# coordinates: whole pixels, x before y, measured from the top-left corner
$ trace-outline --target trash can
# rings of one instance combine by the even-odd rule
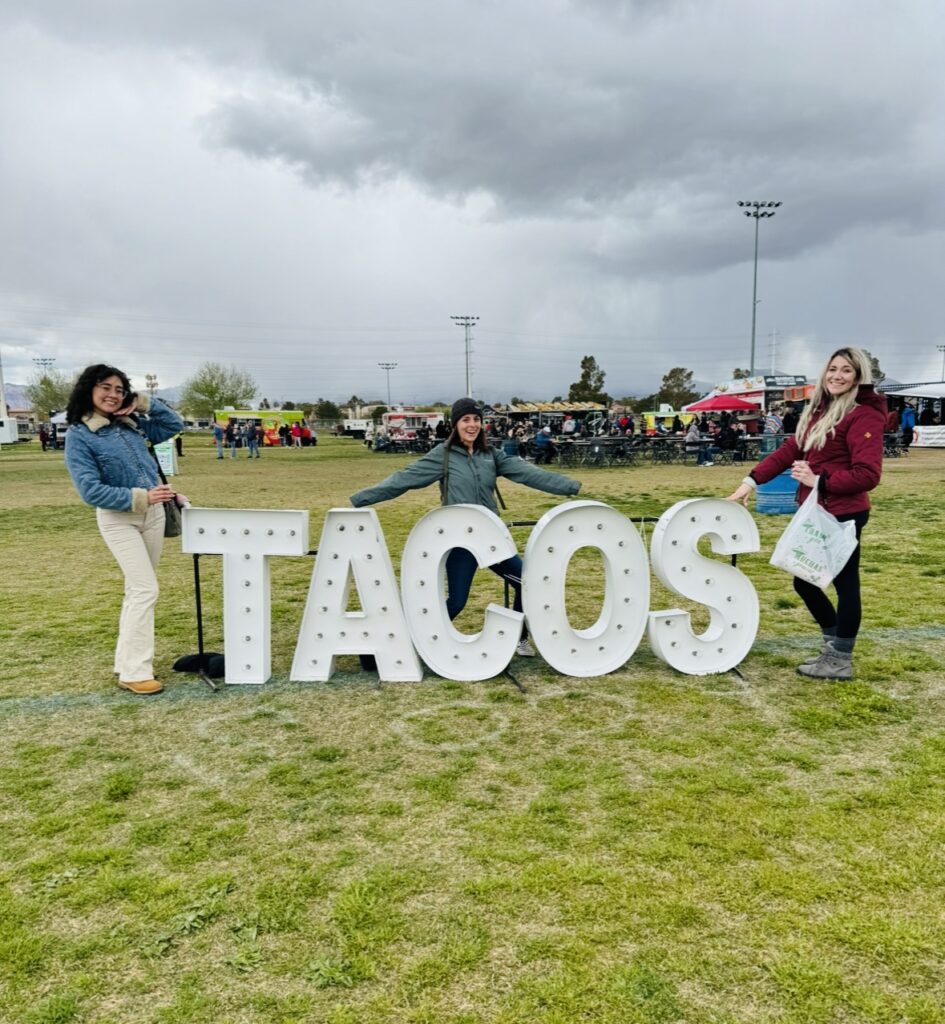
[[[796,481],[791,477],[791,470],[787,470],[767,483],[758,485],[756,500],[756,511],[762,514],[793,514],[798,508],[795,498],[798,485]]]

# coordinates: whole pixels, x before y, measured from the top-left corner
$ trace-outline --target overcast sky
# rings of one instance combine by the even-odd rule
[[[204,359],[249,369],[269,400],[387,398],[382,360],[398,363],[389,376],[393,401],[451,400],[465,391],[464,332],[450,316],[479,315],[472,346],[473,391],[487,400],[565,395],[585,353],[596,356],[614,396],[652,390],[669,367],[687,366],[701,382],[725,379],[750,359],[754,223],[735,206],[738,200],[781,200],[776,217],[760,221],[756,369],[815,374],[833,347],[858,343],[879,357],[886,373],[904,381],[940,379],[944,338],[945,5],[939,0],[475,0],[280,0],[263,4],[245,0],[0,0],[0,353],[7,382],[26,383],[43,357],[67,373],[98,360],[123,366],[141,387],[148,371],[164,386],[180,385]]]

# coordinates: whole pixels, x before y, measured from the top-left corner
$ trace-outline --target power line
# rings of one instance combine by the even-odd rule
[[[463,326],[465,333],[465,351],[466,383],[466,393],[467,397],[472,397],[471,375],[470,364],[470,334],[472,326],[479,320],[479,316],[471,315],[454,316],[449,317],[459,326]]]

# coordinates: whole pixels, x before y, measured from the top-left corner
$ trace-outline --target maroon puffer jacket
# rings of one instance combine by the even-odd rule
[[[886,415],[886,398],[876,393],[871,385],[862,385],[858,387],[857,404],[839,423],[822,448],[802,453],[794,437],[789,437],[782,446],[755,466],[750,475],[759,485],[768,482],[789,468],[795,460],[806,459],[814,473],[820,477],[819,487],[824,507],[835,515],[864,511],[870,508],[869,491],[876,487],[881,477],[883,449],[883,431]],[[810,488],[799,484],[797,499],[801,504],[810,493]]]

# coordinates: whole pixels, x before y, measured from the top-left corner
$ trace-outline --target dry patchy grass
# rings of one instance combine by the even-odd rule
[[[173,678],[161,699],[139,702],[113,689],[109,667],[121,582],[86,510],[74,498],[58,456],[5,451],[0,462],[3,609],[0,708],[0,1019],[19,1022],[247,1022],[435,1022],[441,1024],[615,1022],[943,1022],[945,750],[940,607],[943,452],[917,452],[888,466],[864,548],[865,616],[856,683],[803,684],[792,668],[809,651],[813,633],[787,582],[760,554],[739,560],[760,591],[763,627],[741,676],[678,677],[642,647],[620,671],[600,679],[564,679],[536,660],[515,665],[524,694],[503,678],[467,686],[430,677],[418,685],[379,686],[348,658],[332,683],[299,685],[286,680],[311,568],[308,558],[273,563],[274,681],[263,688],[229,688],[215,695],[190,678]],[[314,545],[324,510],[403,463],[339,440],[309,452],[267,452],[260,462],[213,460],[211,448],[189,444],[181,486],[197,504],[311,509]],[[656,515],[693,491],[725,495],[744,473],[738,466],[701,471],[646,467],[578,472],[588,493],[635,515]],[[169,547],[161,567],[160,668],[193,646],[191,560]],[[437,500],[432,490],[378,508],[395,561],[411,524]],[[515,519],[536,518],[556,500],[512,485],[503,489]],[[575,616],[593,616],[598,598],[593,572],[581,572],[568,585]],[[220,634],[219,571],[204,560],[209,639]],[[769,550],[785,519],[759,516],[763,548]],[[497,600],[497,581],[481,573],[472,601]],[[679,603],[654,585],[653,608]]]

